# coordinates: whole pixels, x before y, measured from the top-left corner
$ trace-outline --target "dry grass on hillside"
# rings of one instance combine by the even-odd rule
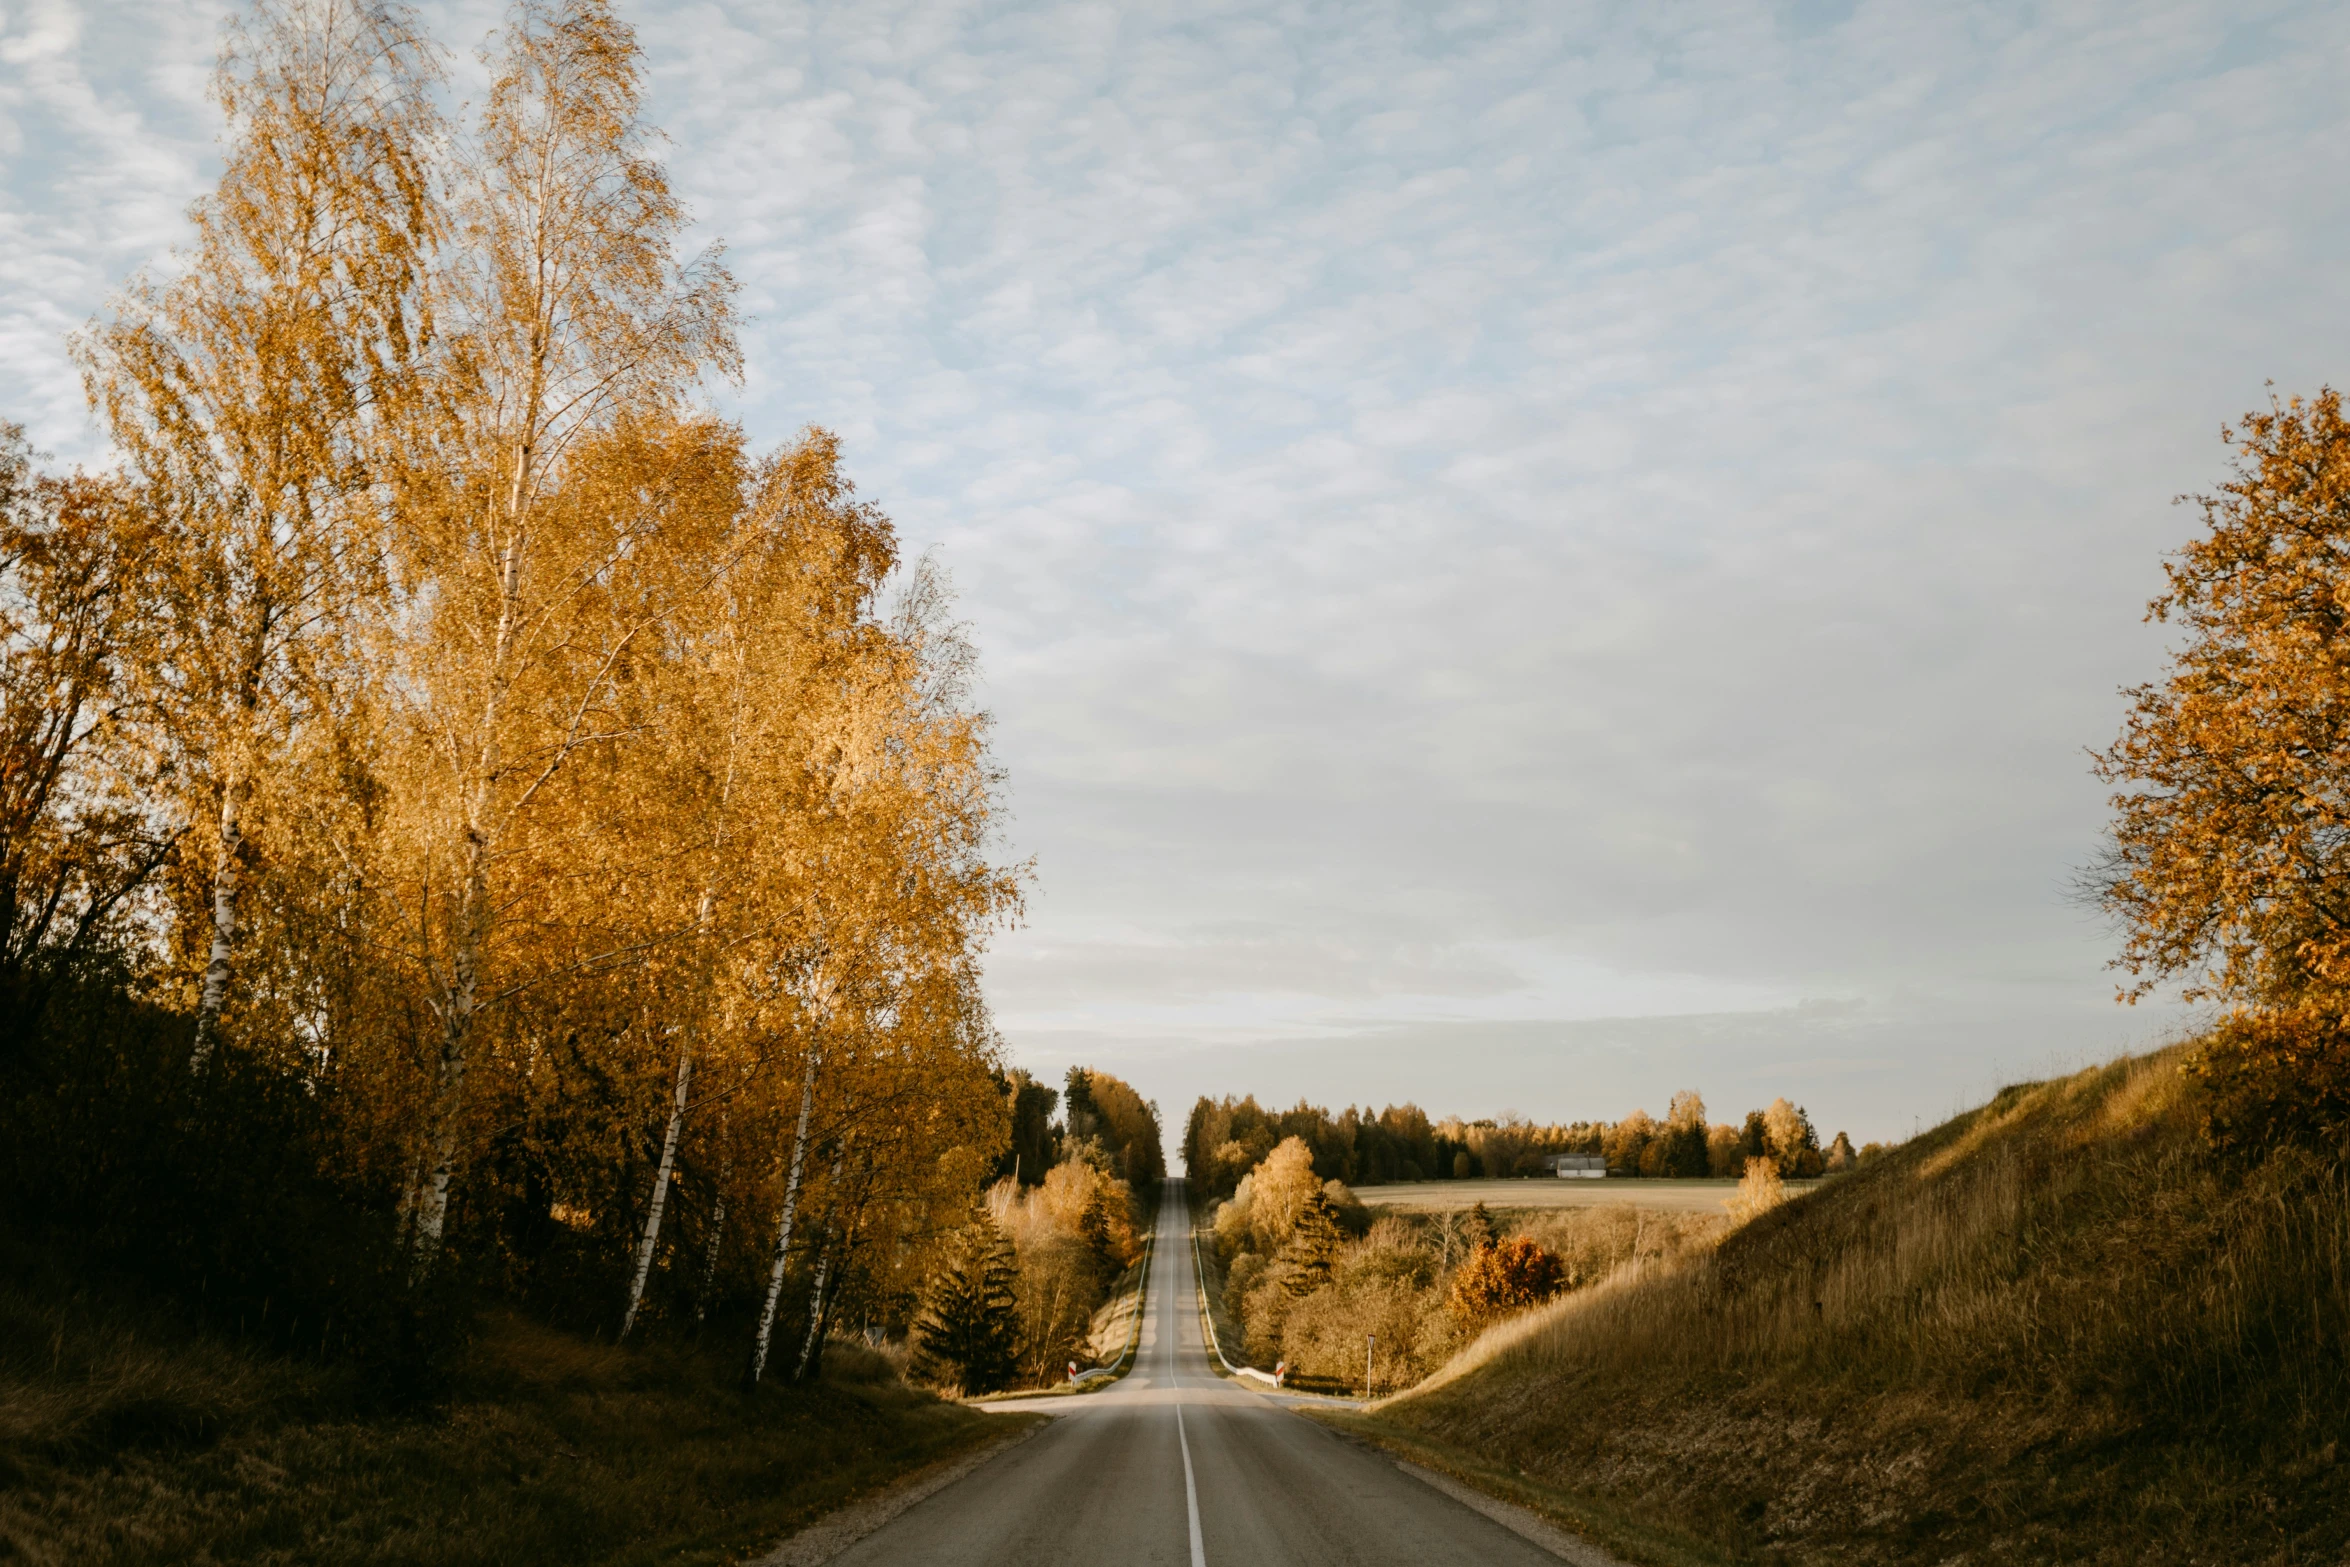
[[[1365,1369],[1373,1372],[1381,1389],[1408,1386],[1444,1365],[1463,1344],[1463,1330],[1449,1306],[1451,1281],[1484,1236],[1467,1210],[1384,1213],[1363,1236],[1340,1247],[1329,1282],[1301,1300],[1292,1300],[1266,1272],[1262,1255],[1228,1259],[1217,1235],[1203,1230],[1201,1260],[1219,1340],[1230,1358],[1268,1370],[1285,1360],[1291,1368],[1291,1385],[1314,1391],[1359,1393]],[[1569,1287],[1605,1279],[1632,1262],[1657,1263],[1710,1245],[1729,1226],[1725,1213],[1661,1212],[1618,1204],[1566,1210],[1496,1210],[1485,1216],[1498,1239],[1526,1237],[1561,1258]],[[1379,1361],[1366,1365],[1366,1334],[1387,1348]]]
[[[1525,1236],[1560,1257],[1573,1284],[1591,1284],[1612,1277],[1631,1265],[1657,1266],[1704,1249],[1730,1228],[1727,1214],[1717,1205],[1711,1212],[1656,1211],[1626,1203],[1598,1207],[1510,1213],[1497,1216],[1497,1228],[1504,1237]]]
[[[2286,1151],[2248,1169],[2223,1167],[2199,1142],[2174,1050],[2003,1094],[1872,1166],[1762,1216],[1707,1253],[1627,1265],[1607,1282],[1492,1332],[1382,1419],[1683,1530],[1738,1559],[1855,1562],[2032,1561],[2341,1561],[2350,1517],[2350,1180],[2342,1166]]]
[[[50,1567],[237,1561],[296,1565],[425,1562],[441,1567],[727,1562],[868,1489],[1003,1429],[988,1418],[907,1388],[882,1356],[835,1344],[822,1386],[743,1394],[733,1385],[734,1357],[676,1348],[616,1349],[505,1316],[486,1321],[443,1407],[400,1416],[363,1416],[336,1373],[261,1356],[93,1301],[0,1290],[0,1559]]]

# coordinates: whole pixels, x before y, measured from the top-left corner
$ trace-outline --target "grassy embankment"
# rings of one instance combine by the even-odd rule
[[[1141,1255],[1114,1282],[1109,1299],[1094,1315],[1084,1348],[1090,1364],[1111,1369],[1122,1377],[1131,1367],[1147,1305],[1147,1281],[1155,1250],[1155,1234],[1147,1234]],[[1113,1377],[1093,1380],[1088,1386],[1105,1386]]]
[[[1144,1240],[1141,1253],[1113,1282],[1108,1300],[1093,1316],[1084,1348],[1092,1365],[1111,1367],[1121,1379],[1131,1368],[1147,1306],[1148,1279],[1154,1260],[1162,1193],[1155,1189],[1147,1193],[1139,1226]],[[1114,1377],[1087,1383],[1088,1388],[1106,1386]]]
[[[1224,1304],[1225,1276],[1218,1257],[1214,1234],[1209,1221],[1212,1204],[1191,1207],[1186,1215],[1189,1232],[1186,1242],[1193,1248],[1199,1308],[1208,1340],[1219,1347],[1223,1357],[1235,1365],[1246,1364],[1240,1351],[1241,1337]],[[1220,1375],[1226,1375],[1221,1365],[1215,1364],[1216,1354],[1211,1350],[1211,1367]]]
[[[1729,1235],[1718,1248],[1664,1264],[1641,1264],[1490,1333],[1426,1385],[1341,1424],[1529,1503],[1636,1560],[1818,1562],[2341,1562],[2350,1517],[2350,1172],[2292,1149],[2231,1166],[2205,1148],[2177,1049],[2018,1088]]]
[[[835,1344],[820,1386],[737,1391],[734,1352],[663,1346],[619,1350],[504,1314],[488,1317],[455,1369],[450,1393],[424,1410],[369,1417],[343,1372],[254,1354],[96,1299],[0,1290],[0,1558],[39,1564],[262,1562],[313,1564],[679,1564],[735,1561],[848,1500],[1035,1418],[984,1415],[907,1388],[882,1357]]]

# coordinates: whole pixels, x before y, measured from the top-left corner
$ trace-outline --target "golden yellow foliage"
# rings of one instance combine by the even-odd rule
[[[201,1069],[213,1047],[235,968],[248,864],[295,856],[287,840],[310,792],[339,778],[290,778],[296,753],[348,718],[351,681],[363,681],[367,622],[382,598],[382,488],[388,449],[415,410],[432,318],[419,299],[441,218],[433,194],[435,54],[404,13],[347,0],[265,0],[225,53],[213,86],[231,125],[224,171],[216,190],[193,207],[197,245],[169,286],[141,280],[77,344],[90,394],[122,456],[144,536],[140,645],[124,665],[168,765],[160,770],[193,849],[210,861],[185,894],[209,906],[185,927],[185,945],[203,950],[194,1064]]]
[[[147,964],[152,992],[192,1014],[199,1069],[224,1045],[328,1107],[343,1181],[397,1216],[417,1280],[458,1237],[515,1281],[625,1258],[624,1332],[647,1304],[757,1307],[760,1366],[792,1278],[804,1373],[844,1303],[902,1318],[936,1239],[962,1223],[1008,1133],[978,961],[992,930],[1017,915],[1026,871],[994,857],[999,781],[943,575],[926,561],[904,570],[889,519],[854,493],[833,435],[812,428],[768,455],[693,401],[701,380],[738,369],[730,280],[714,255],[682,252],[686,215],[653,151],[636,38],[603,0],[524,0],[499,31],[488,90],[470,124],[439,120],[435,49],[405,9],[346,0],[262,0],[216,78],[231,127],[221,185],[194,209],[197,243],[170,284],[136,283],[79,344],[90,393],[124,458],[116,479],[34,482],[14,431],[0,430],[0,570],[24,617],[3,627],[0,901],[38,894],[95,929],[162,862],[171,898]],[[18,759],[70,761],[73,808],[15,785]],[[0,961],[73,939],[6,906]]]
[[[2099,776],[2116,785],[2111,854],[2095,890],[2127,927],[2120,963],[2133,977],[2123,993],[2133,1000],[2172,978],[2185,980],[2185,995],[2277,1006],[2350,993],[2350,432],[2339,394],[2328,388],[2306,404],[2299,398],[2248,414],[2225,438],[2235,452],[2234,475],[2214,494],[2197,498],[2206,530],[2165,563],[2168,586],[2148,613],[2185,631],[2166,680],[2136,687],[2122,734],[2098,760]]]
[[[1734,1224],[1744,1224],[1788,1199],[1777,1162],[1770,1158],[1754,1158],[1749,1160],[1737,1191],[1723,1202]]]

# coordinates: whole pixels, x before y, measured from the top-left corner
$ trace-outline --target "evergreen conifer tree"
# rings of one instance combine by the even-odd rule
[[[1072,1067],[1066,1076],[1063,1100],[1067,1135],[1072,1142],[1080,1142],[1096,1134],[1098,1120],[1089,1072],[1083,1067]]]
[[[1291,1296],[1301,1298],[1317,1290],[1330,1279],[1344,1237],[1334,1208],[1326,1194],[1317,1189],[1305,1201],[1290,1237],[1276,1258],[1284,1267],[1284,1288]]]
[[[1014,1282],[1016,1265],[1010,1245],[994,1221],[983,1212],[949,1241],[939,1266],[927,1287],[913,1325],[914,1351],[911,1368],[918,1377],[942,1385],[959,1386],[965,1394],[993,1391],[1005,1385],[1014,1371],[1017,1347],[1017,1324]]]
[[[1079,1226],[1081,1236],[1098,1265],[1107,1271],[1114,1268],[1113,1244],[1110,1229],[1110,1214],[1101,1188],[1097,1185],[1089,1198],[1081,1215]]]

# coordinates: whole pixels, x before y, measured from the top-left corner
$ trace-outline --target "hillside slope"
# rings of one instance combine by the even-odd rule
[[[2176,1048],[2046,1083],[2017,1086],[1855,1173],[1764,1215],[1700,1258],[1620,1275],[1494,1332],[1420,1390],[1382,1406],[1365,1427],[1531,1483],[1566,1505],[1632,1525],[1616,1542],[1652,1559],[1681,1554],[1638,1546],[1652,1530],[1690,1542],[1694,1559],[1812,1562],[2343,1562],[2350,1527],[2350,1178],[2342,1165],[2290,1150],[2231,1167],[2206,1150]]]

